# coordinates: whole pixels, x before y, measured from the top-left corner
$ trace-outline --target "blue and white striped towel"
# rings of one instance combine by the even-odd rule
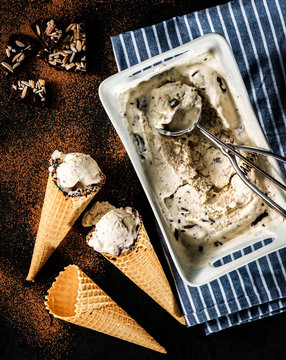
[[[285,71],[286,63],[286,0],[235,0],[226,4],[186,15],[181,17],[176,17],[158,24],[112,37],[112,42],[119,71],[146,59],[180,45],[209,32],[217,32],[223,35],[231,46],[243,77],[255,111],[274,152],[286,155],[286,75]],[[219,331],[226,328],[283,312],[286,308],[286,249],[282,249],[249,264],[218,279],[200,287],[190,287],[183,283],[168,254],[181,302],[188,326],[204,323],[206,334]],[[242,251],[246,253],[252,251],[262,244],[257,244]],[[233,259],[241,255],[241,252],[232,255]]]

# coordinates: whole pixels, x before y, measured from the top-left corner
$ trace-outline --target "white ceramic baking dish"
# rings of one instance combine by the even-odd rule
[[[103,81],[99,89],[99,95],[103,105],[110,119],[125,147],[149,201],[177,270],[185,282],[192,286],[202,285],[269,253],[286,246],[286,222],[281,223],[277,228],[261,237],[247,239],[247,233],[244,241],[239,243],[230,240],[220,247],[215,248],[206,261],[199,267],[186,265],[176,250],[174,243],[174,235],[170,230],[157,199],[147,178],[136,148],[118,106],[118,95],[128,87],[133,88],[140,82],[180,64],[184,64],[187,60],[198,56],[208,51],[212,51],[225,70],[224,76],[234,98],[239,111],[244,117],[244,122],[251,133],[255,133],[257,145],[266,149],[270,149],[251,105],[243,80],[232,52],[226,40],[220,34],[212,33],[195,40],[145,61],[112,76]],[[217,268],[212,265],[215,261],[264,239],[274,238],[270,244]],[[284,178],[276,161],[271,160],[274,172],[283,182]],[[277,193],[280,205],[286,208],[286,195],[277,189]]]

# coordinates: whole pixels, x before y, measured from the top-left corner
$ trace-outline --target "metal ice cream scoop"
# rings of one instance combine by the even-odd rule
[[[256,155],[268,156],[284,163],[286,163],[286,158],[267,150],[245,146],[228,144],[225,143],[212,134],[202,126],[200,124],[202,109],[202,105],[201,103],[197,105],[198,110],[194,119],[191,120],[189,126],[184,129],[180,129],[180,122],[176,120],[175,124],[171,122],[164,127],[164,129],[156,128],[159,133],[165,136],[176,137],[192,132],[196,128],[214,144],[219,148],[223,155],[227,156],[236,172],[247,186],[248,186],[270,206],[276,210],[286,219],[286,210],[284,209],[278,204],[271,199],[251,182],[247,178],[246,174],[253,168],[257,170],[274,183],[285,191],[286,191],[286,186],[282,183],[270,175],[251,161],[251,159],[247,158],[238,152],[237,150],[247,151],[252,159],[256,157]],[[236,157],[240,158],[246,165],[241,169],[237,162]],[[251,155],[255,153],[255,156]]]

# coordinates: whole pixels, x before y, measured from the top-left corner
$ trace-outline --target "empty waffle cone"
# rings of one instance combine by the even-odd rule
[[[151,243],[143,223],[134,246],[130,251],[121,253],[119,256],[106,253],[101,253],[120,270],[131,280],[177,320],[181,323],[185,325],[185,320],[181,312],[162,267]]]
[[[96,192],[90,194],[86,196],[81,196],[73,197],[65,196],[63,192],[53,182],[51,174],[49,174],[47,186],[37,235],[27,280],[34,280],[36,275],[43,266],[60,243],[64,238],[75,222],[80,215],[95,195]]]
[[[153,338],[132,318],[121,308],[102,290],[86,275],[75,265],[70,265],[61,272],[54,282],[47,295],[45,304],[48,311],[55,317],[77,325],[81,326],[137,344],[162,353],[166,353],[166,350]]]

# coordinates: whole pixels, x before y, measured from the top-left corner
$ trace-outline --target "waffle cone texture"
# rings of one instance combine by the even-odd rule
[[[45,303],[47,311],[55,317],[65,321],[110,335],[142,346],[165,354],[166,350],[153,338],[132,318],[120,307],[86,275],[75,265],[70,265],[58,275],[47,294]]]
[[[133,248],[127,252],[123,252],[119,256],[106,253],[102,253],[105,257],[127,276],[133,282],[146,293],[178,321],[185,326],[185,320],[180,310],[162,267],[152,245],[149,238],[143,223],[142,223],[139,233]]]
[[[26,279],[29,280],[34,280],[37,274],[66,235],[80,215],[95,195],[95,192],[85,196],[70,197],[65,195],[56,185],[53,181],[51,173],[49,175],[40,221],[39,226],[28,275]]]

